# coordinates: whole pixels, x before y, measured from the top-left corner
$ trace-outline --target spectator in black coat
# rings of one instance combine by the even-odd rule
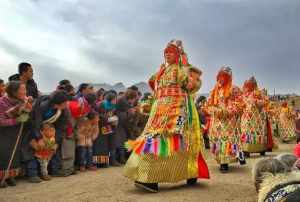
[[[9,77],[9,81],[19,81],[24,84],[26,85],[27,96],[30,96],[34,98],[35,100],[39,95],[39,93],[36,82],[33,79],[33,69],[31,64],[24,62],[23,62],[18,65],[18,72],[20,73],[11,76]]]
[[[56,153],[52,158],[51,162],[50,160],[51,175],[56,176],[65,176],[65,174],[61,172],[61,147],[63,138],[66,134],[70,116],[69,116],[67,108],[66,110],[68,97],[65,92],[61,91],[55,91],[49,96],[42,96],[37,99],[34,104],[31,116],[32,130],[32,136],[28,140],[28,146],[27,155],[25,155],[27,176],[29,177],[29,181],[35,183],[41,182],[41,180],[38,176],[37,169],[37,162],[34,160],[32,147],[30,149],[29,143],[33,138],[37,140],[41,139],[42,137],[40,133],[40,130],[43,123],[50,123],[54,125],[56,131],[55,138],[56,143],[58,146]]]

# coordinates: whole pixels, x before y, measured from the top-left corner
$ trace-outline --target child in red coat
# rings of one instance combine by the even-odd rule
[[[34,139],[30,142],[32,147],[35,151],[34,155],[36,159],[39,163],[41,171],[41,179],[45,180],[49,180],[51,179],[49,175],[48,174],[48,165],[57,148],[57,144],[55,142],[55,129],[53,125],[52,124],[44,123],[43,125],[42,123],[40,134],[41,132],[42,138],[39,140]]]

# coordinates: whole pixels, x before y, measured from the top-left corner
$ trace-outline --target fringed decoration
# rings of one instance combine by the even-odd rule
[[[143,140],[139,143],[141,144],[138,144],[138,145],[134,151],[136,154],[141,154],[144,148],[145,142],[145,140]]]
[[[170,156],[176,152],[182,151],[186,151],[186,149],[183,138],[181,135],[175,135],[165,138],[157,136],[155,137],[147,137],[144,139],[140,139],[133,141],[131,140],[125,143],[125,147],[126,147],[128,151],[133,151],[137,154],[139,155],[144,154],[152,154],[156,156],[158,156],[165,157]]]
[[[161,138],[160,145],[160,151],[159,156],[161,156],[166,157],[167,155],[167,144],[164,138]]]
[[[177,136],[173,136],[174,151],[176,152],[179,151],[180,142],[179,137],[179,135],[175,135]]]
[[[144,154],[149,153],[150,153],[151,146],[152,142],[152,138],[147,138],[146,143],[144,147],[143,153],[146,153]]]

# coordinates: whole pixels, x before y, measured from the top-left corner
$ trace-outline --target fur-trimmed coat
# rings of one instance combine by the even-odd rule
[[[278,202],[282,200],[275,200],[282,197],[283,196],[279,195],[285,192],[290,192],[283,198],[288,199],[285,201],[300,201],[300,173],[299,171],[295,171],[290,173],[284,174],[278,174],[275,176],[271,174],[265,177],[260,187],[261,187],[259,191],[258,198],[258,202],[266,202],[264,201],[271,202]]]

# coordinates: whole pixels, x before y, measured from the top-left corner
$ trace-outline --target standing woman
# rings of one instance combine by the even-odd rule
[[[264,97],[259,89],[255,78],[253,77],[245,81],[243,88],[243,100],[245,104],[245,108],[241,118],[241,134],[243,146],[243,150],[248,157],[252,153],[259,153],[264,156],[267,149],[268,140],[267,133],[268,135],[267,126],[267,122],[266,113],[264,109],[265,101]]]
[[[227,172],[229,168],[229,164],[236,162],[240,160],[241,165],[245,163],[241,150],[241,146],[239,124],[239,115],[241,111],[241,103],[238,97],[239,95],[238,90],[233,90],[232,81],[232,72],[231,68],[227,67],[222,67],[219,72],[217,76],[217,83],[212,91],[208,101],[208,111],[211,116],[211,126],[209,131],[209,135],[211,151],[215,159],[220,166],[220,172]]]
[[[187,180],[187,184],[192,185],[196,183],[198,178],[209,178],[209,174],[207,166],[203,156],[204,144],[200,129],[197,111],[192,96],[200,87],[200,79],[201,71],[194,69],[192,76],[190,73],[191,66],[187,63],[187,59],[183,49],[181,41],[173,41],[169,43],[164,51],[165,63],[161,65],[160,70],[153,76],[149,79],[149,84],[154,92],[154,100],[148,121],[142,134],[134,141],[128,143],[128,147],[132,152],[125,166],[124,172],[127,177],[134,181],[137,187],[153,192],[158,192],[158,183],[174,183],[183,180]],[[197,77],[193,77],[196,71]]]
[[[12,81],[7,84],[6,91],[6,95],[0,98],[0,178],[1,182],[5,176],[5,172],[7,168],[14,149],[21,126],[21,123],[27,121],[29,117],[27,113],[31,110],[32,107],[29,101],[30,99],[26,97],[26,86],[18,81]],[[20,141],[16,148],[15,154],[7,176],[5,182],[1,185],[1,189],[7,186],[15,186],[16,184],[14,177],[18,176],[20,172],[21,168],[21,141]]]
[[[117,126],[118,120],[116,113],[116,109],[117,95],[112,92],[108,92],[105,96],[103,101],[98,107],[98,112],[100,117],[99,126],[100,130],[99,131],[99,135],[94,142],[93,149],[93,158],[94,164],[100,167],[106,167],[110,165],[113,166],[120,166],[116,159],[116,147],[113,140],[114,140],[115,131]]]

